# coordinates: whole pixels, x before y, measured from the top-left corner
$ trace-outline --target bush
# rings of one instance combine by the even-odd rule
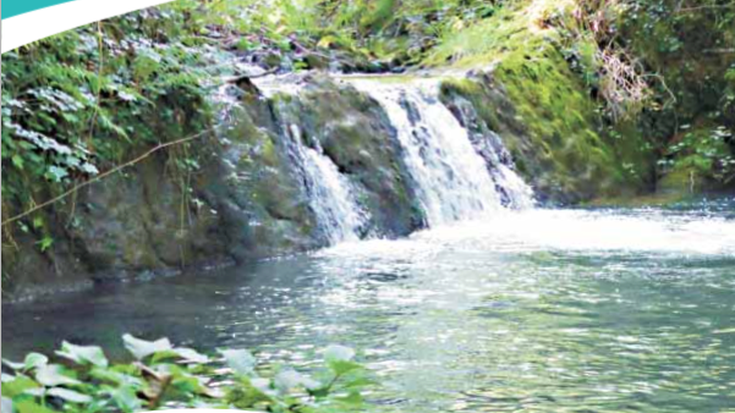
[[[39,353],[30,353],[19,363],[3,360],[2,389],[2,413],[38,413],[71,412],[85,413],[120,412],[125,413],[166,408],[233,408],[285,413],[292,412],[315,413],[360,411],[364,406],[362,391],[373,384],[365,368],[353,361],[355,351],[335,344],[324,351],[325,366],[310,376],[286,367],[276,369],[258,365],[254,356],[246,350],[219,350],[217,356],[207,356],[188,348],[175,347],[165,338],[154,341],[145,341],[127,334],[123,338],[125,347],[135,360],[129,363],[112,364],[99,346],[80,346],[65,342],[53,358]]]

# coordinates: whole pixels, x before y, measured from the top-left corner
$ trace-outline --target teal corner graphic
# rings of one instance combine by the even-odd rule
[[[55,5],[69,2],[74,0],[3,0],[2,3],[1,18],[6,19],[18,15]]]

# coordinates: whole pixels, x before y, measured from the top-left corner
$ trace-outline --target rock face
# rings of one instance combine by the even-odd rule
[[[323,207],[314,201],[322,188],[314,181],[338,174],[338,182],[332,182],[353,205],[358,221],[349,229],[355,237],[401,237],[425,226],[427,221],[416,195],[416,187],[405,163],[405,154],[388,115],[378,102],[346,83],[323,75],[307,73],[281,89],[265,93],[247,80],[223,90],[213,131],[189,147],[190,154],[179,150],[162,151],[120,173],[83,188],[71,199],[33,215],[39,226],[5,229],[3,248],[3,294],[10,299],[23,299],[65,289],[85,288],[99,282],[178,272],[183,268],[247,261],[324,247],[335,240],[324,220],[340,220],[340,205]],[[604,162],[617,162],[614,155],[593,156],[607,149],[596,145],[563,145],[552,137],[534,136],[500,86],[485,74],[462,80],[445,80],[441,89],[441,100],[468,132],[469,139],[490,170],[500,165],[516,164],[539,198],[560,202],[588,199],[606,190],[605,173],[618,170]],[[309,156],[326,176],[316,178],[306,161]],[[38,245],[41,235],[53,239],[52,245]],[[5,216],[20,212],[11,205]],[[160,141],[180,139],[164,135]]]
[[[303,130],[298,145],[319,149],[349,181],[367,218],[359,236],[396,237],[406,235],[422,226],[423,218],[415,203],[409,178],[404,172],[400,148],[395,141],[395,133],[380,106],[349,86],[318,76],[299,80],[303,89],[297,94],[279,94],[266,98],[252,84],[230,89],[215,131],[196,144],[198,169],[191,173],[172,172],[175,154],[160,152],[119,174],[109,177],[80,190],[73,201],[57,204],[35,215],[54,244],[42,252],[38,243],[42,228],[7,232],[3,246],[3,292],[10,300],[29,298],[56,291],[89,287],[96,282],[136,278],[179,271],[183,268],[245,261],[314,249],[328,245],[329,241],[318,224],[301,162],[295,150],[294,136],[288,131],[292,124]]]

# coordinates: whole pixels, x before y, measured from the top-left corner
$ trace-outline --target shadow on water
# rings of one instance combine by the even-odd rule
[[[692,214],[684,211],[650,211],[619,213],[607,211],[537,211],[501,217],[496,220],[437,229],[395,241],[375,240],[338,246],[328,250],[202,274],[192,274],[140,284],[107,285],[96,290],[37,303],[3,307],[3,356],[16,359],[29,350],[51,350],[63,339],[81,344],[101,343],[121,356],[120,336],[127,332],[147,338],[166,336],[181,344],[212,350],[218,347],[248,347],[271,362],[283,362],[308,368],[320,348],[335,342],[361,349],[361,357],[384,378],[381,390],[373,396],[385,409],[413,413],[458,411],[475,412],[726,412],[735,405],[735,222],[725,213]]]

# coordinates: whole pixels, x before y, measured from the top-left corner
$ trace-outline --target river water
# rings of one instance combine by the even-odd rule
[[[309,368],[323,347],[334,342],[357,348],[362,361],[382,376],[382,387],[372,397],[386,410],[410,413],[453,412],[735,412],[735,206],[727,203],[676,210],[639,209],[619,210],[553,210],[499,211],[486,218],[437,227],[401,240],[373,240],[340,244],[330,249],[218,271],[136,283],[105,286],[91,292],[60,296],[48,301],[3,307],[3,356],[16,359],[29,350],[51,350],[63,339],[82,344],[95,343],[120,351],[120,336],[127,332],[149,339],[166,336],[179,343],[210,351],[218,347],[246,347],[256,352],[264,360]]]

